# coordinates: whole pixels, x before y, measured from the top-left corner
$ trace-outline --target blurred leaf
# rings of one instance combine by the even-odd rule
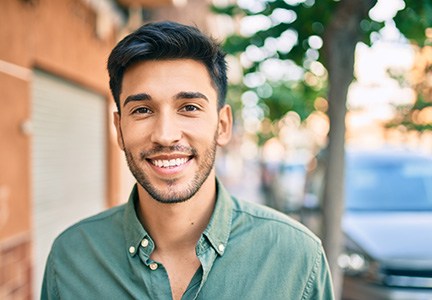
[[[220,14],[225,14],[230,16],[234,16],[238,14],[242,13],[242,11],[238,6],[233,4],[234,5],[228,5],[223,7],[212,5],[211,4],[210,9],[213,13]]]
[[[394,19],[397,27],[405,37],[406,37],[413,43],[421,47],[425,47],[432,44],[431,37],[426,37],[426,29],[432,30],[432,2],[429,0],[405,0],[405,8],[397,13]],[[432,63],[427,66],[424,66],[423,73],[420,75],[424,77],[424,81],[411,87],[417,92],[417,98],[414,104],[410,107],[406,107],[398,110],[398,112],[394,119],[387,125],[390,127],[395,127],[402,126],[408,130],[412,130],[420,132],[428,131],[432,130],[432,124],[417,124],[414,120],[417,113],[426,108],[432,106],[432,100],[428,94],[427,90],[432,90],[432,86],[428,86],[426,78],[432,67]],[[404,78],[398,78],[404,85],[407,81],[403,81]]]
[[[405,36],[410,40],[414,42],[420,46],[424,46],[427,41],[425,32],[426,28],[432,28],[432,2],[429,0],[405,0],[405,8],[397,13],[394,19],[396,23],[397,27],[401,32]]]

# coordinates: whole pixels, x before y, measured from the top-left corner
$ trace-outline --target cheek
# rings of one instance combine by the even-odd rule
[[[135,147],[141,145],[147,140],[149,139],[148,134],[145,134],[151,131],[143,126],[140,126],[136,124],[135,123],[132,127],[130,124],[124,124],[122,127],[122,133],[124,145],[126,148],[130,148]]]
[[[191,122],[182,128],[182,130],[185,136],[190,138],[202,140],[202,142],[215,139],[214,138],[215,134],[218,130],[217,123],[216,121],[211,121],[207,119],[208,120],[203,120]]]

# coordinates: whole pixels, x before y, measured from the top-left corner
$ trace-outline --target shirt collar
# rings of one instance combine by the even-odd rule
[[[233,204],[231,200],[231,196],[219,180],[216,179],[216,184],[217,196],[214,210],[209,223],[203,234],[217,253],[222,256],[225,251],[228,241],[231,229]],[[138,201],[138,192],[137,185],[135,184],[129,197],[129,199],[126,205],[124,217],[124,232],[126,239],[127,251],[133,256],[137,253],[141,242],[146,237],[151,240],[151,238],[145,230],[139,220],[137,216],[135,203]]]
[[[206,236],[212,246],[218,254],[222,256],[226,249],[229,237],[231,230],[232,218],[233,204],[231,200],[231,196],[219,180],[216,180],[217,193],[217,197],[213,214],[208,225],[203,234],[205,236]]]
[[[127,252],[133,256],[138,252],[139,246],[142,240],[148,235],[139,220],[135,208],[135,204],[138,200],[138,191],[136,183],[132,190],[128,201],[126,205],[124,217],[124,232],[126,239]]]

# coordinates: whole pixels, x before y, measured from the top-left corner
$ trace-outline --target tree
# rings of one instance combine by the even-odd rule
[[[370,45],[370,33],[379,31],[385,25],[370,18],[369,12],[378,0],[253,0],[239,1],[239,5],[233,5],[215,8],[216,12],[225,14],[248,21],[248,27],[257,27],[257,31],[244,34],[234,34],[227,38],[225,48],[228,53],[242,57],[244,78],[243,84],[237,85],[235,89],[239,95],[246,90],[253,90],[256,96],[257,107],[265,117],[273,121],[283,116],[284,112],[295,109],[303,119],[313,111],[313,102],[319,96],[327,97],[328,103],[328,114],[330,122],[330,130],[328,135],[327,164],[324,186],[323,205],[323,242],[334,278],[336,297],[340,296],[342,279],[342,275],[337,265],[337,259],[341,250],[343,237],[340,226],[344,204],[344,154],[346,101],[348,88],[354,78],[353,74],[355,47],[360,41]],[[427,1],[407,0],[407,9],[396,17],[398,24],[402,24],[403,30],[408,36],[424,37],[424,28],[431,25],[426,21],[418,29],[419,21],[415,18],[416,12],[425,11],[430,16],[430,5]],[[269,64],[277,64],[288,73],[300,70],[301,75],[296,78],[283,73],[279,78],[275,78],[265,69]]]
[[[343,235],[341,231],[341,222],[344,206],[344,173],[345,163],[344,159],[346,100],[349,86],[353,79],[355,46],[362,40],[361,22],[367,18],[369,10],[375,5],[376,1],[372,0],[351,0],[349,1],[341,1],[339,5],[335,10],[334,17],[329,23],[324,36],[324,54],[329,75],[329,90],[328,94],[329,104],[328,114],[330,122],[330,127],[327,154],[327,164],[325,176],[323,202],[323,227],[324,231],[323,238],[324,247],[326,250],[333,276],[336,296],[340,297],[342,282],[341,270],[336,263],[341,251]]]

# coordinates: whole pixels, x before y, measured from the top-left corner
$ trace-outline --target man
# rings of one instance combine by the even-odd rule
[[[216,178],[214,164],[217,146],[225,146],[230,139],[232,122],[231,109],[225,102],[227,83],[225,58],[218,45],[196,28],[170,22],[163,22],[145,25],[122,40],[113,50],[108,61],[111,90],[118,109],[114,116],[119,146],[124,151],[130,169],[137,181],[127,203],[80,222],[63,232],[54,243],[47,263],[42,293],[44,299],[333,299],[330,275],[320,241],[302,226],[284,215],[270,209],[234,199]]]

